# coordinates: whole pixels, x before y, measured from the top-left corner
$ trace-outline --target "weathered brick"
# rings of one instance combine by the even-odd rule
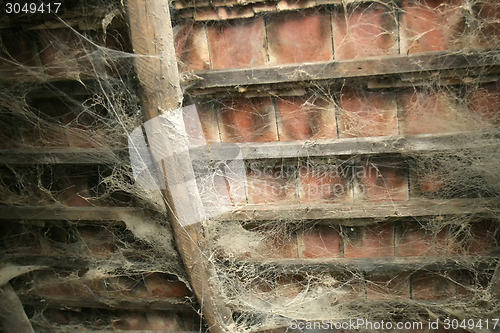
[[[185,22],[176,27],[175,42],[175,48],[180,71],[193,70],[204,70],[210,68],[210,61],[206,28],[203,24],[191,22]]]
[[[215,142],[220,142],[220,138],[219,127],[217,117],[217,105],[210,102],[196,103],[196,112],[193,107],[184,113],[184,122],[190,144],[201,146]]]
[[[87,206],[91,206],[91,202],[89,200],[90,196],[89,187],[89,181],[88,177],[84,176],[78,177],[71,177],[63,179],[63,187],[60,193],[62,201],[66,206],[82,207]]]
[[[344,240],[344,251],[345,257],[352,258],[363,258],[386,257],[390,257],[394,256],[394,231],[392,223],[379,223],[379,224],[361,227],[344,227],[342,230],[345,235]]]
[[[336,9],[332,14],[334,53],[334,59],[349,59],[363,57],[391,55],[398,54],[398,36],[397,23],[395,15],[390,9],[383,5],[378,3],[374,3],[367,5],[354,5]]]
[[[213,69],[250,67],[261,66],[265,64],[267,56],[265,46],[265,29],[263,19],[260,17],[254,19],[240,20],[233,22],[218,22],[207,27],[210,53],[210,57]]]
[[[221,20],[226,20],[240,18],[246,18],[253,17],[254,13],[251,7],[249,6],[244,6],[242,7],[232,7],[234,8],[226,7],[222,7],[217,9],[218,17]]]
[[[354,168],[355,176],[359,184],[355,191],[354,200],[384,201],[405,201],[409,199],[408,175],[408,171],[406,167],[400,163],[379,161],[369,161],[361,167]]]
[[[116,245],[114,239],[114,234],[107,229],[99,227],[93,226],[83,226],[78,228],[78,234],[83,242],[84,248],[83,252],[87,255],[92,256],[103,257],[107,257],[111,256],[116,249]]]
[[[397,103],[394,94],[383,92],[372,92],[359,89],[344,88],[339,95],[340,107],[338,118],[339,136],[343,138],[348,137],[383,136],[398,135]]]
[[[247,172],[247,187],[248,203],[255,204],[260,204],[295,203],[298,201],[296,183],[296,169],[285,166],[270,165],[266,166],[259,165],[256,163],[251,163]]]
[[[463,131],[470,128],[470,124],[460,118],[459,107],[456,102],[455,96],[450,93],[442,91],[429,91],[420,89],[418,90],[405,91],[400,94],[404,116],[404,120],[401,123],[401,130],[402,134],[411,134],[444,133]]]
[[[299,257],[304,258],[330,258],[341,257],[343,256],[341,248],[342,243],[340,235],[337,229],[327,226],[320,226],[304,232],[298,236],[299,250]]]
[[[465,23],[461,8],[462,0],[403,0],[403,7],[404,9],[401,20],[401,32],[400,43],[401,54],[410,54],[431,51],[441,51],[459,48],[458,40],[464,31]]]
[[[187,296],[187,287],[183,282],[176,280],[169,279],[165,276],[159,273],[153,273],[144,277],[144,281],[146,288],[149,293],[151,297],[162,298],[178,298]]]
[[[149,330],[149,324],[146,317],[145,313],[126,314],[128,315],[125,318],[115,319],[112,322],[114,329],[119,330]]]
[[[321,61],[333,59],[332,43],[331,38],[330,15],[323,13],[306,11],[308,12],[292,13],[287,12],[273,15],[272,19],[267,22],[267,31],[269,55],[271,64],[278,64]]]
[[[276,116],[273,104],[270,98],[254,98],[250,99],[240,98],[223,101],[222,111],[218,114],[222,141],[225,142],[258,142],[277,141],[278,137],[276,125]]]
[[[342,167],[335,162],[331,163],[324,160],[310,160],[301,162],[299,172],[299,194],[301,202],[319,202],[323,201],[334,202],[351,202],[353,198],[352,193],[352,187],[343,173]]]
[[[487,129],[491,126],[500,126],[500,113],[497,111],[500,110],[500,85],[497,81],[496,83],[486,84],[468,90],[467,97],[469,109],[475,114],[479,116],[478,122],[482,122],[478,126],[482,129]]]
[[[393,300],[399,298],[410,299],[410,275],[405,272],[396,274],[382,273],[370,273],[366,275],[366,279],[367,299],[388,299]]]
[[[396,225],[395,254],[397,256],[403,257],[420,256],[436,256],[449,254],[450,250],[447,243],[447,228],[442,228],[436,231],[426,230],[424,226],[417,222],[407,222]]]
[[[277,9],[281,11],[291,10],[295,10],[308,8],[316,6],[316,1],[312,0],[282,0],[277,3]]]
[[[500,4],[498,1],[484,0],[479,0],[474,3],[472,7],[476,21],[470,32],[471,36],[470,41],[475,44],[472,45],[475,46],[487,49],[494,49],[499,48],[500,32]]]
[[[337,137],[337,130],[335,116],[335,107],[333,102],[322,99],[316,99],[312,96],[310,97],[286,97],[280,98],[276,101],[278,114],[278,128],[280,141],[302,140],[313,139],[329,139]]]
[[[178,318],[177,314],[171,312],[167,313],[157,312],[150,312],[146,314],[148,325],[148,329],[151,330],[173,332],[178,331],[176,332],[184,331],[189,328]]]
[[[45,70],[46,74],[61,78],[77,78],[81,79],[96,76],[95,70],[88,56],[91,51],[90,45],[83,40],[77,33],[69,29],[53,29],[51,30],[40,30],[39,35],[40,46],[41,50],[40,54]]]
[[[297,235],[293,233],[288,235],[277,235],[273,237],[268,237],[265,243],[267,243],[266,248],[262,250],[262,255],[266,258],[275,258],[279,259],[288,258],[297,258],[298,254]]]
[[[490,253],[494,250],[498,249],[499,245],[494,238],[500,234],[500,226],[498,222],[492,221],[482,221],[480,222],[475,222],[471,223],[470,227],[464,232],[462,243],[463,248],[466,253],[476,255],[484,255]]]
[[[411,277],[412,299],[421,300],[438,300],[443,299],[450,298],[455,296],[456,290],[455,285],[448,279],[437,273],[434,273],[421,271],[414,273]]]

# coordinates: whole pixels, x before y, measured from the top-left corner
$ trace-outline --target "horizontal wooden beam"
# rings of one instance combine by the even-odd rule
[[[92,308],[112,310],[120,309],[131,310],[158,310],[181,311],[193,311],[193,303],[187,301],[183,299],[164,298],[158,299],[140,299],[128,297],[104,297],[93,294],[88,297],[49,295],[42,295],[27,292],[29,293],[20,293],[19,296],[23,304],[37,305],[45,307],[82,308]]]
[[[260,260],[244,260],[235,264],[243,267],[256,266],[266,270],[271,270],[282,273],[291,272],[331,271],[346,272],[374,272],[379,273],[399,271],[416,271],[420,270],[431,271],[458,270],[465,269],[483,270],[494,269],[500,260],[498,256],[466,258],[460,257],[400,257],[374,258],[364,258],[360,259],[350,258],[318,259],[292,259]]]
[[[439,216],[470,214],[483,214],[489,216],[497,216],[500,211],[500,198],[479,199],[457,199],[439,200],[417,199],[399,202],[375,202],[344,204],[329,203],[323,204],[298,204],[276,205],[247,205],[236,208],[232,211],[218,216],[215,220],[224,221],[261,221],[284,220],[296,221],[305,220],[332,220],[347,225],[352,225],[351,219],[375,219],[382,220],[390,218]]]
[[[57,206],[54,205],[50,206],[0,206],[0,219],[7,220],[29,219],[34,220],[70,220],[78,221],[83,220],[94,221],[121,221],[125,216],[138,214],[141,210],[137,208],[129,207],[75,207]]]
[[[30,149],[0,150],[0,164],[19,165],[46,164],[104,164],[115,163],[119,160],[119,156],[126,156],[124,151],[112,150],[108,148],[74,148],[48,149],[43,148],[39,149]]]
[[[323,157],[336,156],[391,154],[401,154],[424,153],[436,151],[448,151],[468,149],[477,149],[487,147],[498,147],[500,143],[500,133],[496,132],[488,133],[468,133],[436,134],[428,134],[409,136],[375,137],[315,140],[284,141],[276,142],[234,144],[228,143],[210,145],[208,149],[193,150],[192,159],[196,160],[198,156],[203,157],[203,152],[209,153],[208,159],[217,160],[226,160],[230,157],[236,157],[235,150],[241,153],[243,159],[274,159],[321,156]]]
[[[203,94],[203,89],[216,88],[233,88],[237,90],[248,86],[299,82],[304,81],[312,82],[329,80],[374,77],[458,69],[471,69],[479,67],[500,66],[500,50],[484,52],[430,52],[411,56],[401,55],[389,57],[377,57],[360,59],[296,64],[265,67],[237,69],[203,71],[195,72],[196,77],[189,82],[188,91]],[[189,78],[189,72],[184,75]]]
[[[66,269],[76,269],[94,267],[106,267],[109,271],[114,270],[122,272],[129,275],[138,274],[145,272],[163,272],[168,273],[169,269],[172,265],[179,264],[177,260],[168,261],[166,257],[161,263],[148,261],[127,261],[125,269],[123,260],[99,259],[87,256],[76,256],[66,253],[64,256],[32,254],[20,254],[4,255],[0,256],[0,262],[15,264],[21,266],[35,266],[46,267],[51,269],[55,268]]]

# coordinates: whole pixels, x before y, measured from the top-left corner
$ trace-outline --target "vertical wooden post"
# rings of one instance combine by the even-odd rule
[[[230,332],[228,325],[232,320],[231,311],[215,297],[213,284],[217,284],[217,277],[210,261],[203,252],[204,242],[201,222],[194,218],[203,215],[198,214],[203,208],[195,181],[186,181],[186,179],[194,180],[194,174],[189,158],[175,158],[176,148],[169,133],[165,133],[164,124],[160,122],[156,126],[153,120],[147,139],[162,142],[161,156],[174,157],[161,160],[161,166],[166,177],[167,189],[163,192],[171,217],[177,247],[183,260],[195,294],[201,306],[204,317],[212,332]],[[181,90],[174,45],[174,39],[169,8],[169,0],[128,0],[128,11],[132,43],[136,57],[136,70],[142,89],[142,96],[145,119],[150,120],[162,114],[181,107],[183,98]],[[179,197],[187,204],[189,209],[178,207]],[[168,183],[175,187],[175,193],[169,190]]]

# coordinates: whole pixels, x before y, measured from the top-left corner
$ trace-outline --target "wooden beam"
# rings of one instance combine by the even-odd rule
[[[261,159],[273,159],[307,157],[322,156],[320,157],[337,156],[391,154],[403,154],[424,153],[436,151],[450,151],[468,149],[476,149],[488,147],[498,147],[500,143],[500,133],[496,132],[488,133],[472,133],[428,134],[409,136],[375,137],[314,140],[306,140],[275,142],[234,144],[230,143],[214,144],[209,146],[210,154],[209,159],[216,160],[227,160],[228,156],[234,156],[235,148],[241,151],[243,160]],[[192,153],[193,156],[201,155],[209,150],[201,149],[197,152],[195,148]]]
[[[99,259],[87,256],[79,256],[68,254],[61,256],[33,254],[13,254],[11,255],[4,255],[0,256],[0,261],[3,262],[21,266],[25,266],[40,267],[37,269],[52,269],[56,268],[67,269],[77,269],[93,267],[106,267],[110,270],[115,270],[121,272],[120,274],[126,275],[140,274],[144,272],[163,272],[168,273],[173,264],[178,262],[165,260],[161,263],[149,261],[136,261],[128,260],[125,269],[123,260]]]
[[[182,148],[182,142],[175,142],[176,130],[181,130],[182,118],[168,123],[168,115],[173,113],[182,106],[183,96],[174,45],[174,35],[171,23],[169,2],[162,0],[127,0],[132,45],[135,53],[136,71],[142,90],[143,115],[146,121],[144,127],[147,133],[150,146],[154,147],[158,142],[162,143],[161,152],[151,148],[155,161],[159,161],[159,166],[165,178],[166,188],[163,192],[169,211],[175,240],[195,294],[200,304],[204,316],[212,332],[231,332],[229,325],[232,321],[231,311],[217,298],[218,282],[213,265],[204,250],[204,240],[201,222],[203,207],[196,183],[191,181],[195,179],[192,164],[187,154],[175,154]],[[159,118],[159,114],[167,117]],[[166,127],[170,130],[166,134]],[[165,160],[164,156],[171,156]]]
[[[431,52],[409,56],[401,55],[389,57],[377,57],[361,59],[285,65],[253,68],[201,71],[194,73],[200,79],[190,82],[191,86],[186,88],[192,92],[203,93],[203,89],[216,88],[237,88],[258,85],[289,83],[305,81],[312,82],[329,80],[361,78],[414,73],[459,69],[471,69],[479,67],[488,67],[499,66],[500,52],[498,50],[478,53],[471,52],[467,53],[461,52]]]
[[[19,295],[22,303],[36,306],[51,307],[76,308],[91,308],[111,310],[121,309],[124,310],[137,310],[141,311],[152,310],[183,311],[193,311],[193,304],[182,299],[163,298],[159,299],[140,299],[128,297],[104,297],[89,293],[89,297],[70,296],[50,295],[44,295],[27,292]]]
[[[340,272],[374,272],[379,273],[409,271],[413,272],[418,270],[437,271],[471,269],[478,270],[493,270],[500,260],[499,256],[486,256],[488,257],[469,258],[465,259],[462,257],[400,257],[376,258],[364,258],[360,259],[348,258],[322,259],[297,259],[253,260],[245,260],[240,262],[232,263],[241,266],[243,270],[247,267],[258,267],[263,269],[281,273],[314,272],[323,272],[327,271]]]
[[[52,149],[46,149],[42,148],[37,150],[31,149],[0,150],[0,164],[21,165],[46,164],[70,164],[74,165],[87,164],[106,164],[115,163],[119,161],[119,156],[125,156],[126,151],[122,151],[112,150],[108,148],[74,148]]]
[[[86,220],[109,221],[122,221],[125,215],[131,215],[138,214],[141,210],[137,208],[127,207],[74,207],[58,206],[52,205],[54,206],[0,206],[0,220],[16,220],[20,219],[35,220],[68,220],[75,221]]]
[[[217,217],[217,221],[262,221],[285,220],[295,221],[304,220],[333,220],[348,225],[352,224],[351,219],[374,219],[383,220],[388,218],[419,217],[473,214],[483,214],[494,217],[500,212],[500,198],[482,199],[453,199],[441,200],[415,199],[399,202],[383,202],[340,204],[333,203],[329,204],[262,205],[247,205],[236,208],[232,211]]]

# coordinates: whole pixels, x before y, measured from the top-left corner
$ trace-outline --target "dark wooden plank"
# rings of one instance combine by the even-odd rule
[[[403,154],[470,149],[476,149],[486,147],[500,146],[500,133],[478,133],[471,132],[469,133],[435,134],[427,134],[411,136],[376,137],[315,140],[306,140],[282,142],[248,143],[237,144],[227,143],[210,145],[208,150],[204,148],[192,151],[192,158],[196,159],[200,155],[209,152],[209,158],[216,160],[226,160],[237,155],[234,151],[241,152],[243,159],[272,159],[306,157],[323,156],[340,156],[386,154]]]
[[[103,297],[93,294],[89,291],[89,297],[50,295],[42,295],[34,293],[20,293],[19,297],[23,304],[38,305],[45,307],[82,308],[91,308],[113,310],[119,309],[132,310],[158,310],[181,311],[193,311],[193,304],[183,299],[173,299],[169,298],[155,299],[140,299],[128,297]]]
[[[232,211],[217,217],[218,221],[257,221],[288,220],[292,221],[305,220],[335,220],[347,225],[351,224],[350,219],[376,219],[381,220],[389,218],[418,217],[473,214],[484,214],[490,216],[494,216],[500,212],[500,198],[481,199],[459,199],[437,200],[414,199],[409,201],[399,202],[385,202],[338,204],[306,204],[284,205],[247,205],[236,208]]]
[[[170,263],[166,258],[161,263],[149,261],[136,261],[128,260],[126,268],[124,268],[124,261],[109,259],[98,259],[87,256],[77,256],[65,254],[64,256],[60,255],[25,254],[12,254],[10,255],[4,255],[0,256],[0,262],[8,263],[24,267],[43,267],[53,269],[78,269],[92,267],[105,267],[110,270],[115,270],[127,275],[139,274],[145,272],[161,272],[164,268],[167,273],[172,266],[179,263],[173,259]]]
[[[374,77],[386,75],[394,75],[406,73],[419,73],[429,71],[436,71],[458,69],[496,66],[500,66],[500,51],[499,50],[477,53],[471,52],[467,53],[461,52],[432,52],[409,56],[401,55],[389,57],[378,57],[361,59],[287,65],[240,69],[201,71],[195,73],[200,79],[191,83],[189,90],[201,91],[208,88],[235,87],[307,81],[315,81],[353,78]]]
[[[499,256],[489,256],[464,259],[460,257],[423,257],[419,258],[411,257],[365,258],[360,259],[346,258],[324,259],[291,259],[259,260],[244,260],[235,264],[243,267],[259,267],[260,269],[271,270],[282,273],[291,272],[311,272],[318,271],[322,272],[326,271],[345,272],[374,272],[378,273],[408,271],[414,272],[419,270],[434,271],[457,270],[465,269],[484,270],[493,270],[500,260]]]
[[[71,220],[78,221],[82,220],[113,221],[122,221],[125,216],[136,214],[141,210],[137,208],[127,207],[77,207],[55,206],[0,206],[0,219],[9,220],[25,219],[38,220]]]
[[[126,156],[126,151],[112,150],[108,148],[78,148],[48,149],[42,148],[40,149],[30,149],[0,150],[0,164],[20,165],[43,164],[103,164],[116,163],[120,157]]]

